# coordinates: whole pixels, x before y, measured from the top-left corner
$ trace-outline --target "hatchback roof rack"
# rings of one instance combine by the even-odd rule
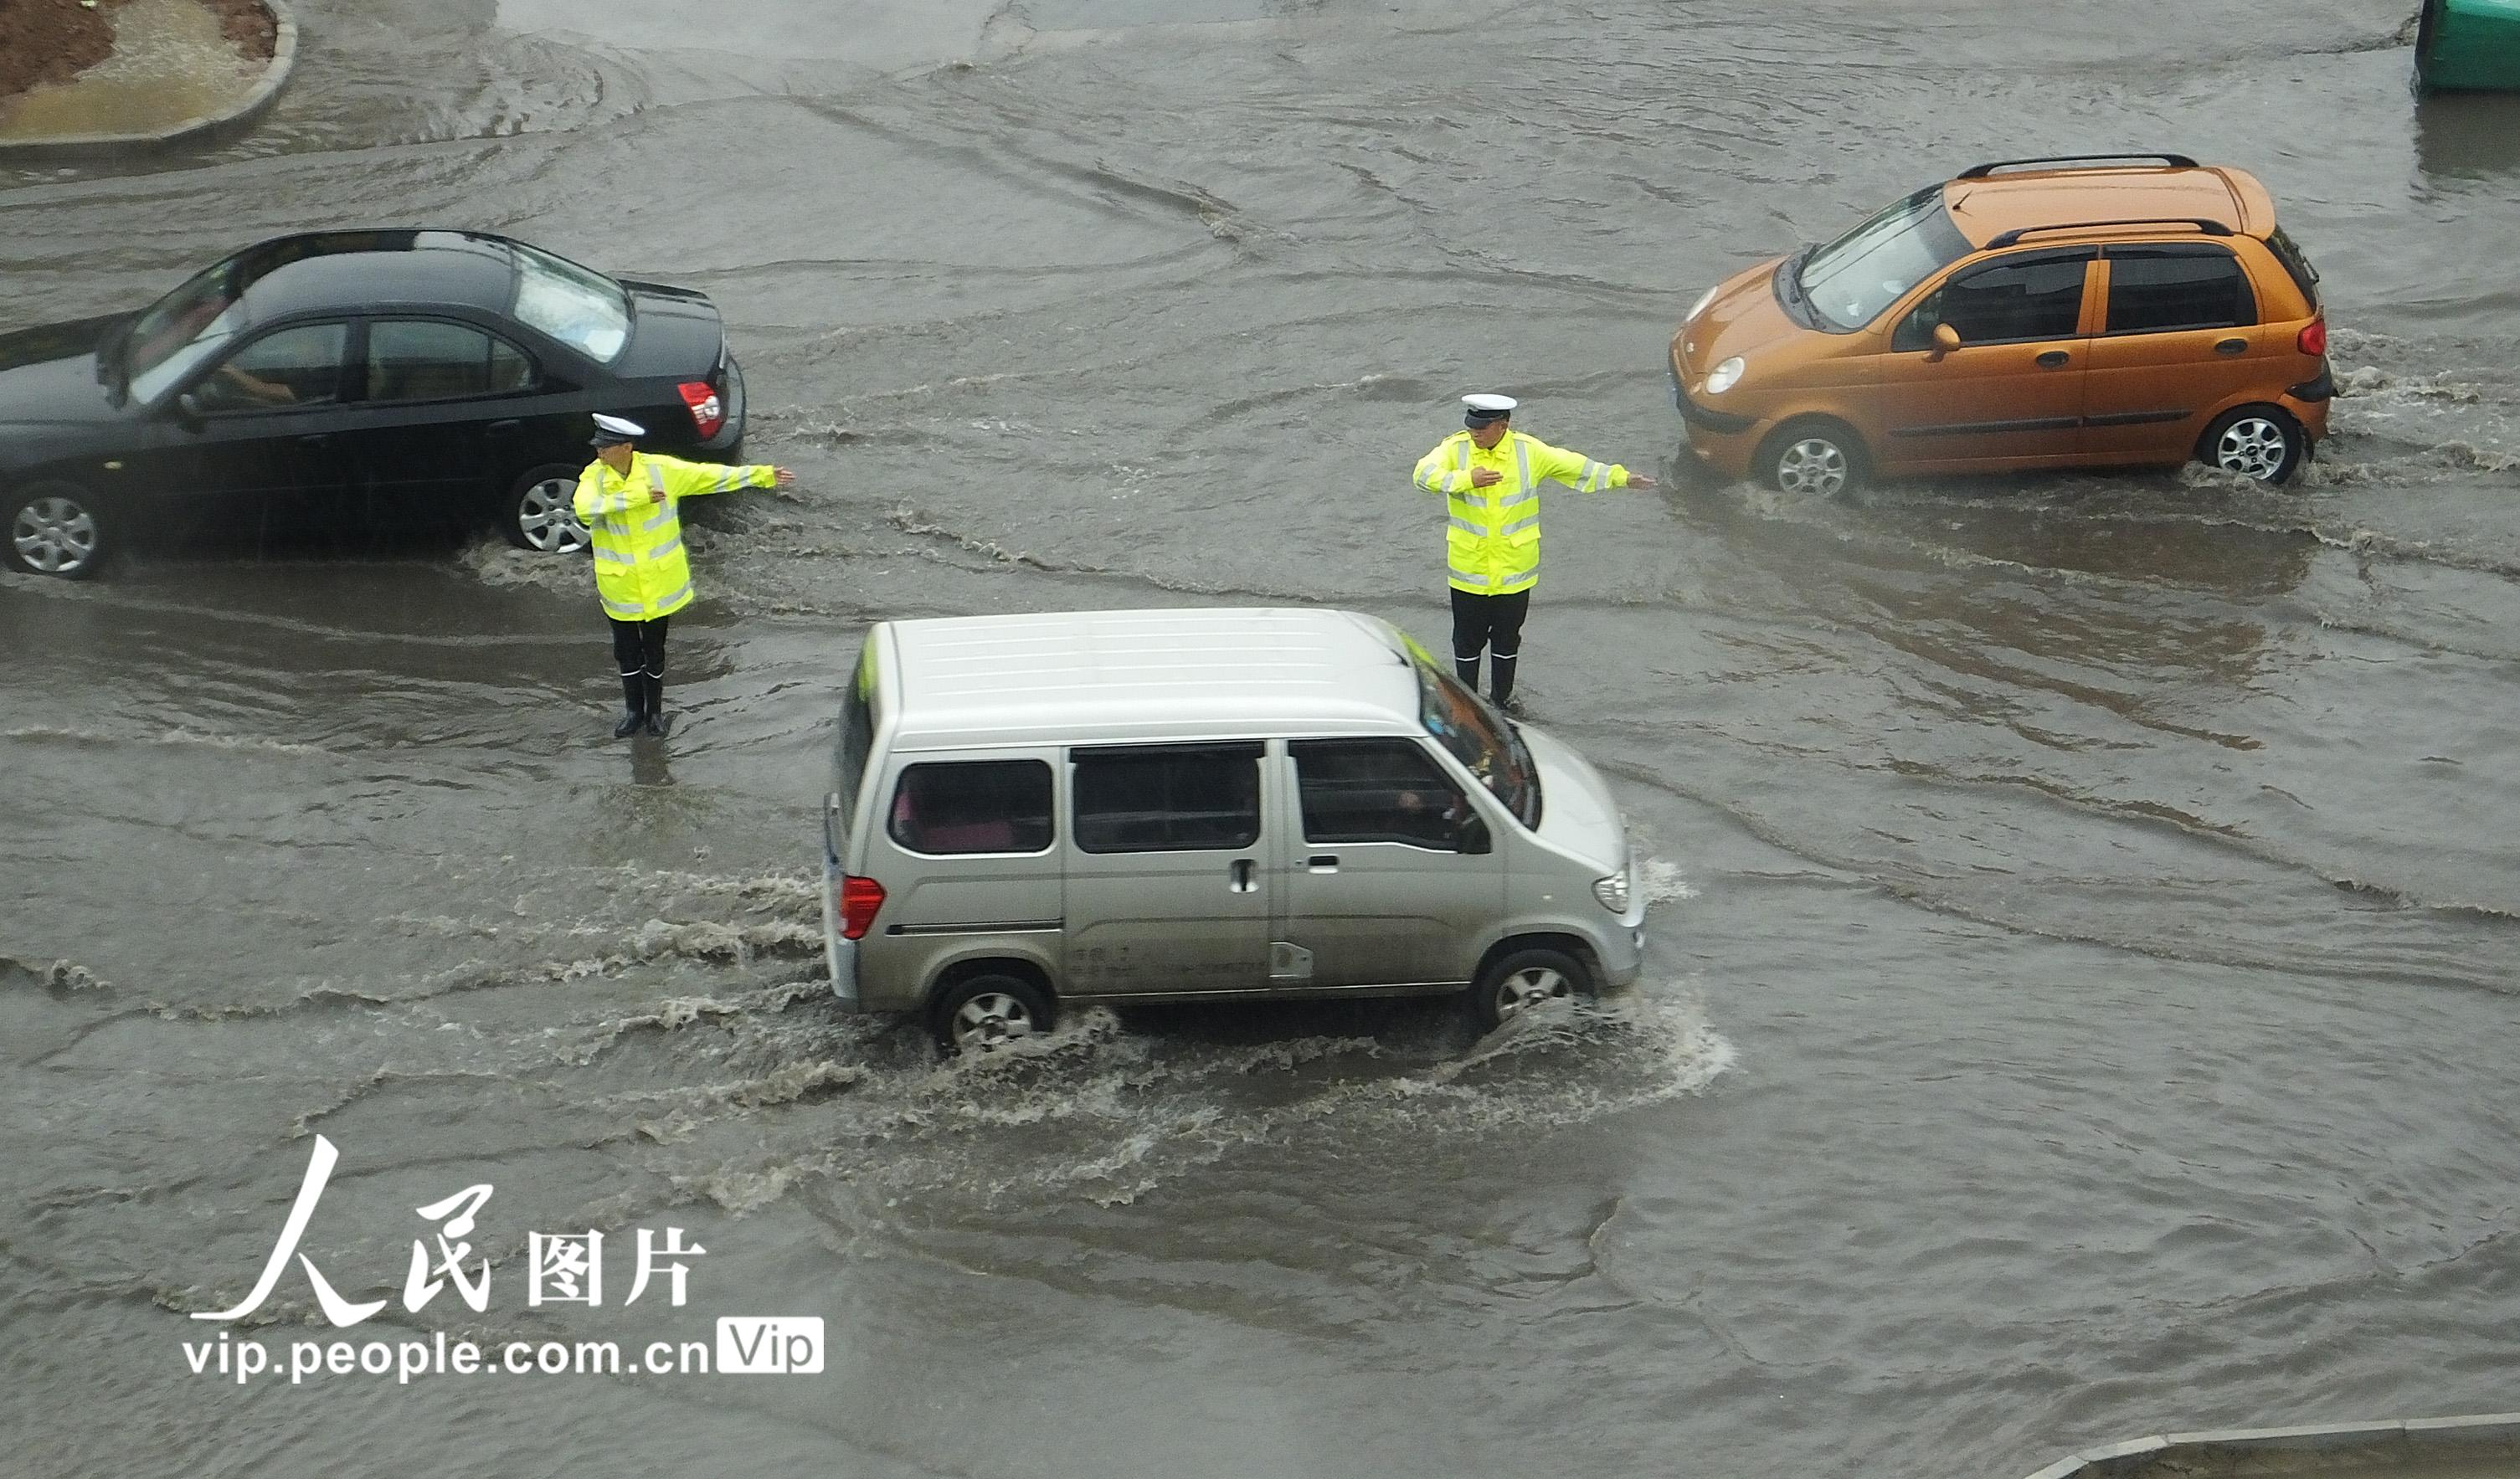
[[[2147,225],[2186,225],[2207,236],[2226,237],[2233,235],[2233,229],[2226,223],[2208,218],[2156,217],[2152,218],[2124,218],[2054,223],[2018,228],[2001,233],[1989,241],[1983,249],[2000,249],[2016,245],[2023,237],[2035,233]]]
[[[2135,153],[2065,156],[1997,160],[1978,164],[1962,172],[1959,179],[1979,179],[1988,177],[1998,170],[2022,166],[2053,164],[2087,164],[2096,167],[2136,160],[2157,160],[2173,168],[2198,168],[2195,158],[2177,154]]]

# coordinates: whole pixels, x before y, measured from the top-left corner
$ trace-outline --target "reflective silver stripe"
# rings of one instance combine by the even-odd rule
[[[594,558],[599,560],[628,565],[635,562],[634,558],[629,554],[617,552],[602,544],[596,544],[593,550]]]
[[[720,492],[736,490],[747,486],[750,480],[750,470],[746,468],[730,468],[720,478],[714,490]]]
[[[1460,516],[1452,516],[1447,519],[1450,526],[1477,536],[1483,532],[1481,525]]]
[[[1457,469],[1465,472],[1469,470],[1470,455],[1473,445],[1472,439],[1465,433],[1456,433],[1461,437],[1457,444]]]
[[[1494,501],[1501,507],[1509,507],[1534,500],[1539,496],[1536,488],[1527,488],[1522,491],[1505,496]]]
[[[1519,478],[1518,491],[1527,495],[1534,486],[1531,474],[1527,439],[1517,436],[1514,441]]]
[[[632,531],[632,525],[628,519],[608,517],[601,521],[604,529],[614,536],[626,538]]]
[[[1536,567],[1519,575],[1506,578],[1496,594],[1511,594],[1516,590],[1528,588],[1536,584],[1537,572]]]
[[[1534,527],[1540,522],[1539,516],[1536,513],[1505,525],[1498,533],[1508,535],[1525,528]]]
[[[600,596],[601,604],[609,614],[625,619],[633,619],[643,616],[647,609],[646,605],[636,603],[626,603]]]
[[[1451,578],[1459,582],[1483,586],[1493,583],[1494,577],[1480,573],[1465,571],[1458,567],[1448,567]]]
[[[1585,465],[1579,491],[1589,492],[1601,490],[1607,483],[1608,470],[1605,465],[1588,459]]]
[[[679,551],[683,547],[681,538],[678,533],[674,538],[653,547],[647,551],[644,558],[651,560],[657,560],[669,554]]]
[[[649,603],[650,608],[660,609],[685,597],[692,594],[692,586],[687,580],[682,586],[662,597]]]
[[[643,532],[652,531],[664,525],[676,517],[673,503],[669,500],[652,515],[641,523],[640,527]]]

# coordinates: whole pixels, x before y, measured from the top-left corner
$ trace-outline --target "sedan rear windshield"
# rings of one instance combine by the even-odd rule
[[[1864,327],[1927,277],[1966,254],[1971,249],[1942,202],[1943,186],[1936,185],[1914,193],[1806,258],[1797,274],[1796,288],[1824,327],[1847,333]]]
[[[627,344],[631,328],[630,302],[626,291],[609,278],[534,247],[513,243],[518,268],[513,314],[518,320],[605,365],[618,358]]]

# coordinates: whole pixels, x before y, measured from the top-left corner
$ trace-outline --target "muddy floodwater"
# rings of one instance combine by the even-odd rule
[[[2520,1408],[2520,101],[2410,97],[2409,0],[1495,4],[1482,0],[905,0],[697,7],[652,0],[299,0],[300,70],[265,125],[223,152],[141,168],[0,175],[0,329],[135,306],[245,241],[313,225],[441,224],[510,232],[617,272],[703,288],[725,310],[753,398],[747,455],[797,469],[800,485],[695,506],[698,605],[675,622],[671,740],[610,741],[617,692],[587,568],[499,544],[135,558],[92,584],[0,576],[0,1473],[38,1475],[1797,1475],[2013,1479],[2081,1445],[2144,1433]],[[814,834],[841,680],[872,619],[1036,608],[1321,602],[1369,609],[1441,645],[1441,511],[1406,477],[1474,388],[1519,395],[1522,430],[1664,476],[1661,490],[1548,496],[1549,552],[1521,663],[1534,720],[1598,759],[1626,807],[1654,899],[1642,984],[1477,1043],[1438,1005],[1074,1014],[1040,1051],[940,1067],[911,1030],[836,1014],[820,983]],[[1986,157],[2166,149],[2252,169],[2323,275],[2338,379],[2333,438],[2292,489],[2171,472],[1916,482],[1821,502],[1686,476],[1660,353],[1677,317],[1714,280]],[[722,1317],[825,1322],[819,1374],[542,1374],[541,1350],[713,1342]],[[528,1348],[527,1370],[245,1374],[239,1349],[439,1340]],[[603,1303],[528,1302],[537,1234],[603,1232]],[[192,1320],[248,1303],[320,1143],[339,1155],[292,1264],[237,1322]],[[466,1235],[484,1307],[436,1274],[457,1192],[494,1187]],[[627,1303],[644,1231],[698,1254]],[[378,1315],[336,1331],[306,1272]]]

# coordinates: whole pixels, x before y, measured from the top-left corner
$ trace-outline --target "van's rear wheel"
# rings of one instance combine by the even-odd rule
[[[2294,474],[2308,449],[2308,436],[2295,419],[2276,407],[2259,405],[2235,408],[2214,421],[2200,440],[2197,456],[2210,467],[2272,485],[2284,483]]]
[[[951,1055],[968,1051],[986,1052],[1026,1037],[1049,1031],[1055,1022],[1055,1008],[1050,996],[1035,985],[1012,975],[990,973],[968,977],[940,993],[930,1011],[930,1026],[940,1050]]]
[[[1823,420],[1808,420],[1786,424],[1763,443],[1754,467],[1762,480],[1778,492],[1817,497],[1836,497],[1858,492],[1868,482],[1868,469],[1861,442],[1846,426]]]
[[[1590,973],[1582,964],[1562,951],[1546,948],[1529,948],[1508,952],[1487,965],[1465,998],[1465,1008],[1472,1025],[1483,1034],[1532,1008],[1595,989]]]

